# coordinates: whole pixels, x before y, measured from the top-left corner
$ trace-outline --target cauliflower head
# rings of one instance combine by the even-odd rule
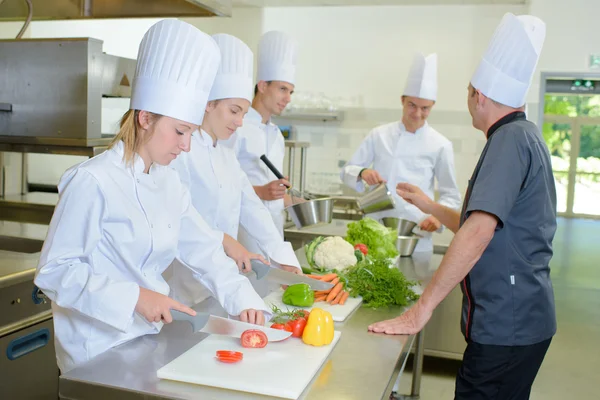
[[[326,269],[332,269],[343,270],[351,266],[356,265],[358,261],[355,255],[353,246],[341,237],[337,236],[325,238],[316,248],[314,252],[314,262],[318,267]]]

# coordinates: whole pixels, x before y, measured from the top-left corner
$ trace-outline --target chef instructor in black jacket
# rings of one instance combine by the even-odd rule
[[[468,107],[475,127],[486,135],[487,142],[469,182],[461,214],[434,202],[417,187],[406,183],[397,184],[398,194],[424,212],[433,215],[456,234],[439,268],[415,305],[400,317],[368,326],[371,331],[392,334],[415,334],[423,328],[440,302],[459,284],[463,292],[461,329],[468,343],[456,381],[455,399],[491,399],[514,400],[528,399],[532,385],[556,330],[554,298],[549,265],[552,254],[552,242],[556,229],[556,193],[549,152],[538,127],[527,120],[524,111],[526,96],[538,61],[545,37],[545,24],[538,18],[526,15],[518,16],[508,13],[502,19],[468,87]]]

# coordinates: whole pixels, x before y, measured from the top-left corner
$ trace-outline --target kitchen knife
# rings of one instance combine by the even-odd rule
[[[262,326],[220,317],[205,313],[197,312],[196,316],[192,316],[174,309],[170,310],[173,320],[186,321],[191,324],[194,332],[202,332],[211,334],[235,337],[240,339],[243,332],[250,329],[260,330],[265,333],[270,342],[281,341],[287,339],[292,333],[282,330],[278,330]]]
[[[301,283],[305,283],[310,286],[312,290],[319,290],[319,291],[332,289],[334,285],[330,283],[324,282],[301,275],[299,275],[277,268],[271,267],[260,262],[259,261],[251,260],[252,269],[259,280],[266,277],[269,280],[280,284],[289,285]]]

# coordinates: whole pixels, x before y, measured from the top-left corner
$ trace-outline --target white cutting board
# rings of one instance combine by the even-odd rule
[[[314,308],[320,308],[331,313],[334,321],[339,322],[343,322],[362,302],[362,297],[348,297],[344,305],[331,305],[326,302],[315,302],[312,307],[298,307],[287,305],[282,302],[283,290],[279,289],[270,294],[263,299],[269,308],[272,304],[283,310],[289,309],[300,308],[311,311]]]
[[[243,348],[240,344],[240,339],[223,336],[211,335],[177,358],[157,371],[157,376],[162,379],[166,379],[202,385],[291,399],[297,399],[323,364],[339,339],[341,332],[335,330],[333,342],[329,345],[317,347],[304,344],[301,339],[292,337],[280,342],[272,342],[262,349]],[[215,357],[217,350],[225,350],[242,351],[244,360],[233,364],[220,363]]]

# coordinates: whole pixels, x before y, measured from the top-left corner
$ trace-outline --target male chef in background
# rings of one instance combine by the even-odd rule
[[[435,203],[416,186],[408,184],[398,184],[398,194],[423,210],[434,215],[456,234],[438,269],[417,303],[401,316],[369,326],[369,330],[391,334],[414,334],[422,329],[439,303],[459,284],[463,292],[462,322],[460,326],[468,344],[456,380],[455,400],[485,399],[524,400],[529,398],[532,385],[556,330],[555,306],[549,264],[553,254],[552,243],[556,229],[556,192],[549,151],[538,127],[525,119],[524,104],[543,45],[546,30],[543,21],[530,15],[517,16],[509,13],[504,16],[468,86],[468,108],[473,120],[473,126],[485,134],[487,141],[469,183],[461,213]]]
[[[364,191],[364,181],[369,185],[386,183],[392,192],[398,183],[407,182],[418,186],[431,198],[434,193],[434,177],[438,181],[439,203],[453,209],[459,209],[461,200],[455,177],[453,147],[451,142],[427,123],[427,119],[435,103],[437,96],[437,54],[432,54],[426,57],[418,53],[413,61],[402,97],[402,120],[377,127],[371,131],[352,158],[343,168],[340,175],[343,182],[348,186],[358,191]],[[394,193],[395,209],[370,214],[371,218],[395,217],[412,221],[419,224],[426,237],[419,240],[416,251],[431,251],[433,247],[430,232],[440,231],[442,226],[439,220],[431,215],[427,215],[414,206],[403,200]]]

